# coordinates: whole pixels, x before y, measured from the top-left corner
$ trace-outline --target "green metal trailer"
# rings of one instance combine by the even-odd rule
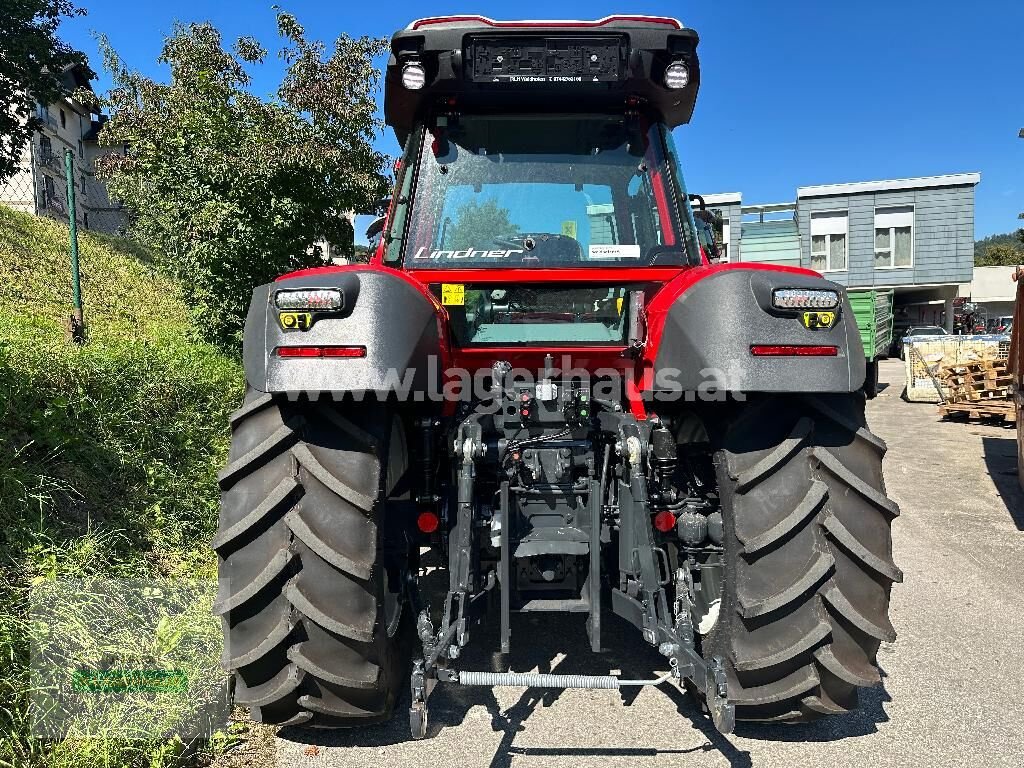
[[[893,290],[851,289],[848,294],[862,340],[867,361],[867,374],[864,388],[868,397],[873,398],[877,392],[878,376],[878,361],[887,357],[892,343],[893,323]]]

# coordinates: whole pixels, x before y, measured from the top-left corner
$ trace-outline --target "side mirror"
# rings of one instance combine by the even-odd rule
[[[382,233],[386,220],[386,216],[380,216],[369,225],[365,233],[367,240],[371,240],[376,236]]]

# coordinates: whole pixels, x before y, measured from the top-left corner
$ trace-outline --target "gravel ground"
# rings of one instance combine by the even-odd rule
[[[539,692],[535,690],[438,688],[431,700],[431,739],[420,742],[409,741],[404,702],[392,723],[359,731],[335,732],[289,729],[279,732],[274,749],[260,750],[268,766],[510,766],[521,768],[612,766],[859,766],[1022,766],[1024,741],[1024,613],[1019,589],[1024,568],[1024,498],[1016,484],[1015,431],[1000,427],[938,421],[935,406],[903,402],[903,364],[883,362],[880,379],[889,384],[869,406],[870,426],[890,444],[885,466],[889,492],[903,509],[895,527],[895,555],[906,581],[894,589],[892,616],[900,638],[880,650],[883,684],[862,694],[861,711],[808,726],[742,727],[728,738],[717,734],[679,690],[669,685],[625,695],[612,691]],[[569,618],[516,619],[512,640],[529,638],[512,657],[513,669],[646,676],[663,661],[627,627],[610,617],[606,623],[608,654],[590,654],[582,624]],[[489,657],[483,651],[465,655],[465,668],[488,669]],[[494,647],[495,637],[481,635],[476,646]]]

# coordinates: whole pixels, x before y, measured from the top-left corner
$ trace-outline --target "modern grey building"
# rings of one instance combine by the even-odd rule
[[[805,266],[817,270],[831,280],[853,288],[894,288],[898,325],[941,323],[952,329],[953,303],[961,284],[970,282],[973,273],[975,188],[980,181],[980,173],[967,173],[931,177],[799,187],[795,203],[744,206],[740,193],[704,196],[708,206],[720,212],[729,229],[723,226],[722,239],[728,245],[729,261],[757,261]]]

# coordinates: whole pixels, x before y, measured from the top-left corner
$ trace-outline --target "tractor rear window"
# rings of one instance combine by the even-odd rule
[[[405,248],[405,266],[412,269],[637,266],[680,265],[698,261],[689,209],[667,162],[659,126],[643,132],[638,122],[619,117],[460,116],[428,133],[422,143],[412,217]]]
[[[553,287],[534,285],[492,285],[462,286],[456,302],[446,301],[455,340],[459,345],[567,344],[620,345],[625,344],[628,310],[628,286],[591,286]],[[444,299],[443,287],[437,293]]]

